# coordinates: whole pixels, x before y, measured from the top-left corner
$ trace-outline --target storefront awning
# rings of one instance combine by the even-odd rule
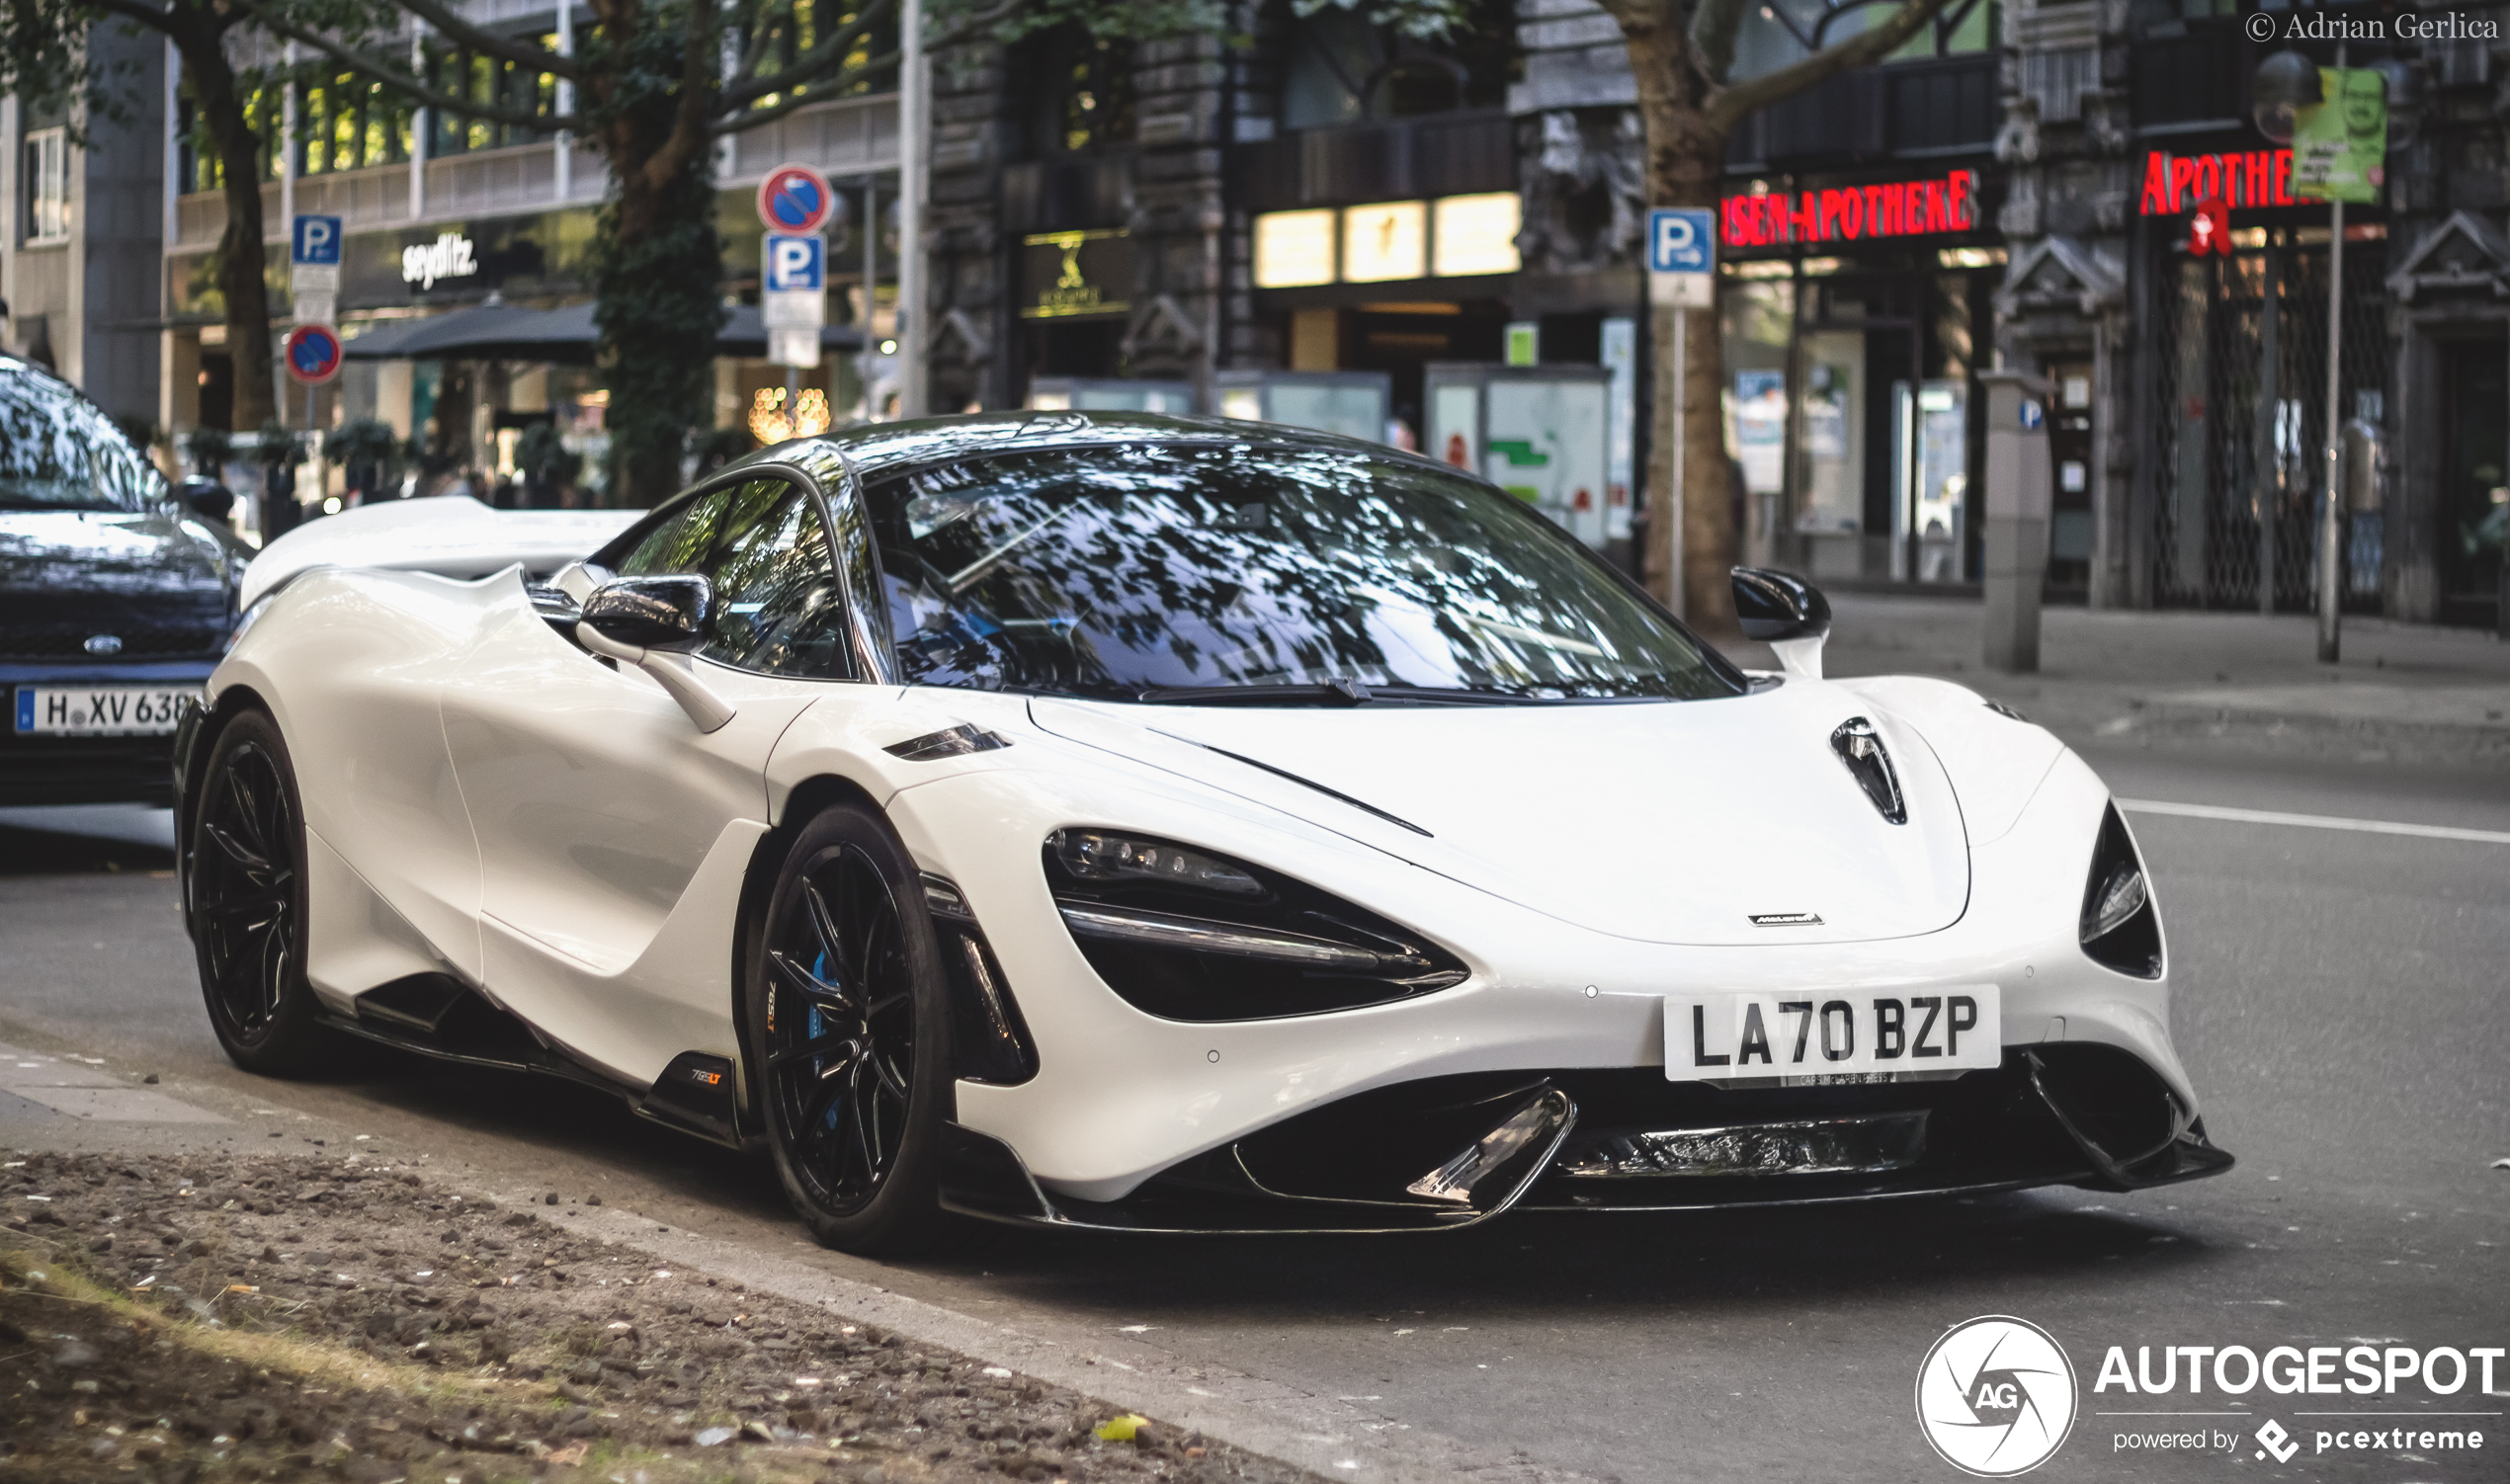
[[[353,360],[442,360],[542,362],[581,365],[594,365],[598,338],[592,302],[551,310],[535,310],[499,303],[490,303],[427,319],[401,321],[346,341],[343,354]],[[766,335],[757,306],[734,306],[717,337],[717,356],[756,359],[766,355]],[[861,350],[864,338],[856,327],[831,325],[820,330],[822,352]]]

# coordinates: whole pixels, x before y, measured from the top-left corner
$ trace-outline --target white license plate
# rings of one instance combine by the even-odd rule
[[[171,733],[176,725],[182,701],[194,692],[180,687],[107,686],[81,687],[20,687],[15,694],[15,731],[20,734],[72,735],[135,735]]]
[[[1695,1081],[1966,1070],[1996,1067],[2002,1056],[1998,986],[1987,982],[1905,990],[1706,994],[1667,996],[1664,1001],[1665,1069],[1668,1080]]]

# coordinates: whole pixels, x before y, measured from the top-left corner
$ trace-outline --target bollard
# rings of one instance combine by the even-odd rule
[[[1983,547],[1983,659],[1989,669],[2007,673],[2031,673],[2039,670],[2042,586],[2048,554],[2052,482],[2045,413],[2050,384],[2029,373],[1999,371],[1979,373],[1987,392]]]

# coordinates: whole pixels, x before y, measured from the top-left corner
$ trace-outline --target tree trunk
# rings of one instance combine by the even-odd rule
[[[600,122],[594,131],[615,185],[604,205],[590,257],[601,362],[611,399],[604,419],[611,441],[612,504],[648,509],[678,490],[692,430],[711,424],[714,357],[722,320],[722,243],[714,228],[713,133],[709,122],[720,71],[703,7],[691,10],[676,37],[630,0],[594,0],[606,64],[585,78]]]
[[[220,165],[227,221],[219,244],[216,280],[224,300],[228,352],[232,366],[230,431],[256,431],[276,416],[271,319],[265,274],[264,224],[257,137],[247,125],[234,74],[221,48],[222,28],[180,28],[173,33],[201,116],[211,136]]]
[[[1737,556],[1730,504],[1731,476],[1723,430],[1720,317],[1715,309],[1688,310],[1685,364],[1677,366],[1674,309],[1652,309],[1654,415],[1647,477],[1647,524],[1644,571],[1648,589],[1710,638],[1738,639],[1728,574]],[[1644,132],[1650,206],[1715,208],[1726,145],[1725,133],[1705,113],[1706,89],[1694,68],[1677,9],[1644,14],[1616,8],[1630,50]],[[1677,511],[1674,428],[1679,419],[1682,453]]]

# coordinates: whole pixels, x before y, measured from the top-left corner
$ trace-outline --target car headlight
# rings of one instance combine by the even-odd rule
[[[1226,1022],[1313,1015],[1405,999],[1451,987],[1468,977],[1463,963],[1422,937],[1347,900],[1271,871],[1172,842],[1106,830],[1065,829],[1048,836],[1044,853],[1046,872],[1059,912],[1085,958],[1117,994],[1147,1014],[1178,1021]]]
[[[1101,883],[1165,884],[1248,897],[1263,896],[1265,889],[1252,873],[1202,852],[1166,842],[1093,830],[1057,830],[1050,840],[1062,867],[1078,880]]]
[[[2108,967],[2140,978],[2159,978],[2162,971],[2162,949],[2158,920],[2142,864],[2114,805],[2107,807],[2095,847],[2080,917],[2079,936],[2085,954]]]

